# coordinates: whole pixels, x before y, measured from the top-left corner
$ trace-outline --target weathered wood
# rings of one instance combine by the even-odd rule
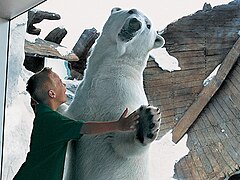
[[[38,72],[39,71],[44,67],[45,57],[37,57],[37,55],[35,56],[28,56],[29,52],[28,55],[26,52],[24,62],[23,64],[27,70],[34,72]],[[49,33],[44,40],[52,42],[59,44],[61,43],[62,39],[66,36],[67,32],[66,29],[57,27],[59,28],[56,28]]]
[[[70,51],[65,47],[52,42],[46,41],[39,38],[37,39],[36,39],[34,43],[27,40],[25,40],[25,53],[27,56],[38,57],[45,57],[61,59],[69,61],[77,61],[79,60],[77,56],[72,52]]]
[[[80,58],[83,56],[85,57],[89,52],[89,50],[92,46],[95,41],[99,35],[99,34],[95,28],[91,28],[93,29],[85,29],[79,38],[77,42],[74,46],[73,48],[73,52]]]
[[[231,101],[235,104],[234,108],[236,108],[240,110],[240,93],[232,83],[230,80],[227,80],[227,85],[229,88],[230,92],[226,92],[228,95]]]
[[[165,46],[169,54],[176,57],[182,70],[172,72],[168,74],[156,66],[154,62],[148,62],[148,65],[144,72],[144,82],[154,80],[155,84],[153,82],[145,83],[145,87],[148,98],[151,103],[158,105],[162,105],[161,107],[166,108],[163,114],[169,114],[168,118],[163,120],[162,122],[171,120],[176,122],[175,120],[178,109],[173,102],[177,101],[182,103],[182,107],[188,107],[190,106],[187,101],[178,101],[181,99],[185,99],[184,96],[189,100],[193,101],[201,91],[203,86],[200,82],[204,80],[214,69],[224,59],[236,40],[237,34],[240,28],[239,2],[233,2],[228,5],[224,5],[207,10],[201,11],[201,10],[189,16],[184,17],[168,25],[164,30],[163,34],[162,34],[166,41]],[[169,99],[169,103],[167,105],[164,99],[164,104],[160,102],[163,98]],[[168,98],[166,97],[167,91],[171,92]],[[178,112],[178,117],[182,117],[185,112],[183,112],[181,116]],[[202,45],[204,48],[199,48],[198,44]],[[185,94],[190,92],[191,96]],[[191,82],[193,82],[193,86],[191,87]],[[157,79],[163,79],[158,81]],[[192,44],[193,50],[191,47]]]
[[[211,81],[208,86],[205,87],[199,95],[197,100],[190,106],[188,110],[177,124],[175,128],[173,130],[173,142],[177,143],[183,136],[192,124],[196,119],[206,105],[221,85],[222,83],[225,79],[232,67],[234,65],[238,58],[240,53],[240,37],[233,46],[221,65],[217,74]]]
[[[199,159],[199,154],[198,154],[199,152],[194,151],[190,154],[192,154],[192,158],[195,165],[196,165],[196,169],[199,176],[199,179],[207,179],[207,175],[203,168],[203,167],[200,157]]]
[[[28,70],[35,73],[41,71],[44,66],[45,59],[44,57],[36,56],[30,56],[27,54],[25,54],[25,58],[23,64],[27,70]]]
[[[53,29],[44,39],[44,40],[56,43],[56,44],[60,44],[65,36],[66,36],[67,32],[68,31],[64,28],[56,27],[58,28]]]
[[[226,99],[228,99],[227,95],[224,93],[224,89],[223,92],[219,95],[220,97],[221,98],[217,99],[217,101],[221,106],[222,108],[226,110],[228,109],[232,109],[232,108],[231,104],[226,101]],[[234,119],[235,117],[233,112],[231,111],[227,111],[226,114],[227,112],[227,117],[230,119]]]
[[[176,124],[172,122],[164,122],[166,123],[161,123],[160,130],[164,129],[168,129],[168,127],[172,127]]]
[[[54,48],[48,47],[50,48],[46,47],[53,44],[48,44],[48,42],[53,42],[59,44],[60,44],[62,40],[68,32],[63,28],[56,28],[50,32],[45,39],[47,42],[43,44],[41,41],[39,46],[39,41],[36,41],[36,44],[31,43],[27,41],[25,41],[25,59],[23,65],[30,71],[35,72],[39,71],[44,67],[44,63],[45,57],[59,58],[60,56],[61,60],[62,55],[59,56],[59,53],[56,55],[56,54],[52,49]],[[41,22],[45,19],[50,20],[58,20],[61,18],[59,14],[34,9],[29,11],[28,10],[27,33],[31,34],[38,35],[40,34],[41,30],[40,28],[37,28],[33,25]],[[72,55],[67,55],[66,59],[67,58],[73,59]],[[61,46],[61,51],[63,51],[63,49]],[[43,48],[40,46],[44,46]]]
[[[70,62],[71,75],[73,79],[74,78],[79,79],[79,76],[82,76],[85,68],[86,68],[86,62],[88,57],[90,53],[90,50],[96,39],[98,38],[99,34],[95,28],[91,28],[93,29],[85,29],[79,38],[77,42],[74,46],[72,51],[78,56],[79,60],[78,62]],[[75,75],[72,73],[73,71],[75,74]]]

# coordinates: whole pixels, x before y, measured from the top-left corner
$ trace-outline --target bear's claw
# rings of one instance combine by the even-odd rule
[[[139,141],[143,144],[146,145],[150,143],[156,139],[160,126],[160,109],[152,106],[147,105],[149,106],[142,106],[137,110],[139,113],[139,122],[137,126],[137,132],[136,136]]]

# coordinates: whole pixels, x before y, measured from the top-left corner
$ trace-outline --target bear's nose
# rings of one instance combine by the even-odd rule
[[[136,14],[137,12],[137,10],[136,9],[132,9],[127,12],[130,14]]]
[[[141,27],[141,22],[136,19],[137,18],[132,18],[131,20],[130,18],[129,24],[129,28],[135,31],[139,30]]]

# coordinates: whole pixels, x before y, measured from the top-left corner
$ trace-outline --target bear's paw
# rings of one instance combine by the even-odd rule
[[[161,120],[160,115],[160,109],[156,107],[148,105],[149,106],[145,106],[143,105],[137,110],[138,112],[140,117],[139,118],[139,122],[137,126],[137,130],[136,137],[143,145],[146,145],[150,143],[156,139],[159,131]]]

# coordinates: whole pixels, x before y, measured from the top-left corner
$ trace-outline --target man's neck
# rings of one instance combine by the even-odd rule
[[[48,101],[47,105],[54,111],[58,110],[57,109],[60,105],[60,104],[54,101],[50,101],[52,100]]]

